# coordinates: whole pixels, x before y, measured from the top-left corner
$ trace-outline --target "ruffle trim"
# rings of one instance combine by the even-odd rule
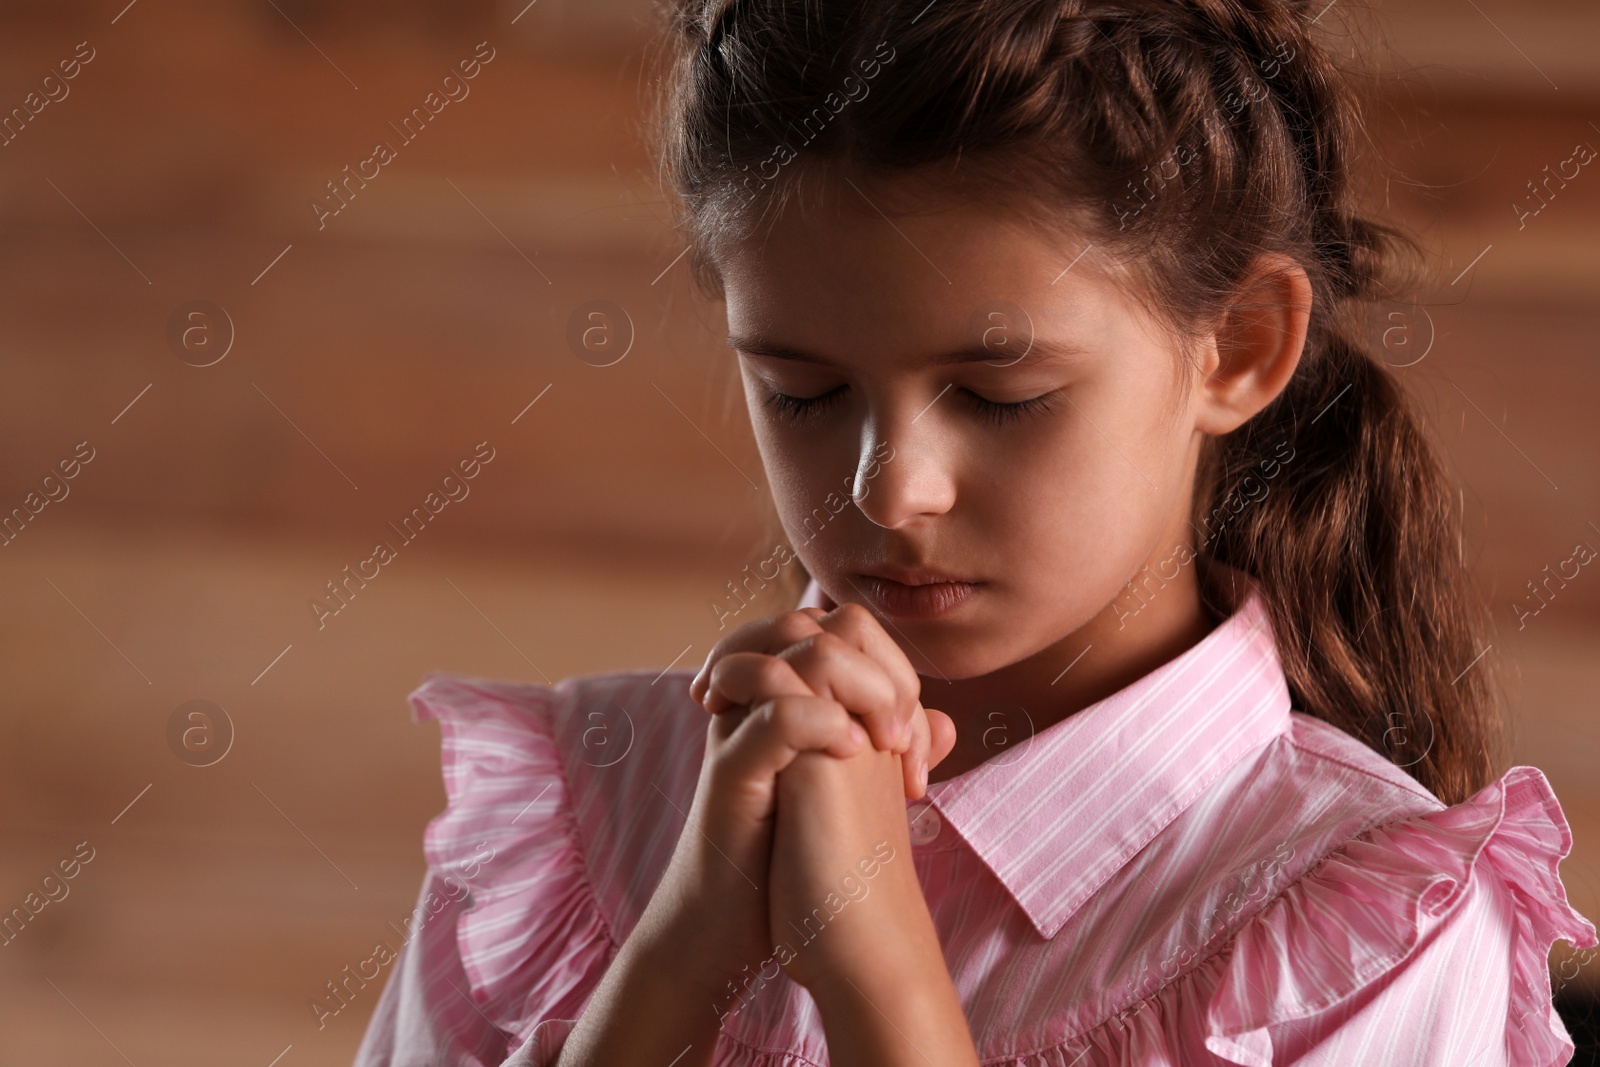
[[[1327,856],[1244,927],[1230,946],[1140,1005],[1061,1045],[990,1063],[1007,1067],[1072,1067],[1090,1047],[1114,1063],[1177,1064],[1156,1016],[1204,1018],[1206,1048],[1241,1067],[1270,1067],[1274,1050],[1268,1028],[1319,1014],[1379,982],[1456,910],[1481,864],[1502,882],[1515,906],[1506,1038],[1509,1063],[1564,1064],[1574,1048],[1552,1004],[1547,953],[1557,938],[1584,949],[1600,944],[1594,925],[1570,906],[1557,867],[1571,849],[1572,835],[1550,784],[1537,768],[1518,765],[1463,803],[1374,827]],[[435,673],[409,696],[416,717],[439,720],[447,809],[428,823],[423,848],[431,869],[466,885],[472,897],[458,918],[456,943],[478,1007],[495,1025],[519,1038],[507,1067],[542,1067],[556,1055],[616,948],[587,877],[552,717],[565,695],[563,687],[513,684]],[[720,1041],[717,1067],[730,1052],[746,1067],[794,1067],[795,1055]],[[1316,996],[1306,997],[1305,976],[1315,976]],[[1330,925],[1328,915],[1343,915],[1350,921]]]
[[[615,947],[587,876],[559,748],[554,740],[551,716],[566,694],[564,681],[553,686],[498,682],[434,672],[409,696],[414,720],[433,718],[441,724],[441,762],[448,807],[427,824],[423,849],[431,869],[468,887],[470,900],[457,919],[457,947],[478,1009],[498,1027],[525,1040],[538,1020],[576,1018]]]
[[[1463,803],[1376,827],[1329,855],[1240,932],[1206,1013],[1208,1049],[1244,1067],[1271,1067],[1273,1047],[1267,1027],[1312,1016],[1348,998],[1394,969],[1457,907],[1478,865],[1486,864],[1511,892],[1516,913],[1507,1030],[1509,1063],[1564,1063],[1574,1049],[1551,1003],[1547,953],[1555,940],[1563,938],[1579,948],[1597,945],[1595,926],[1570,906],[1556,869],[1571,848],[1572,835],[1548,781],[1537,768],[1518,765]],[[1317,997],[1304,998],[1300,975],[1317,975]],[[1329,914],[1348,916],[1351,922],[1329,926]]]
[[[545,1021],[536,1026],[499,1067],[552,1067],[577,1023],[576,1019],[556,1019]],[[822,1067],[814,1061],[787,1051],[756,1048],[723,1032],[713,1051],[711,1067]]]
[[[555,1019],[542,1022],[533,1028],[523,1041],[499,1067],[551,1067],[555,1062],[568,1037],[576,1025],[576,1019]]]

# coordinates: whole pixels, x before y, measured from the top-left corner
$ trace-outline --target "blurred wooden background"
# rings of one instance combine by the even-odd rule
[[[412,725],[404,697],[432,669],[527,680],[700,661],[717,634],[709,603],[765,546],[766,490],[715,309],[694,298],[640,139],[642,77],[655,24],[644,0],[263,0],[0,3],[0,107],[10,112],[85,41],[94,56],[0,151],[0,510],[9,514],[85,441],[94,455],[0,554],[0,910],[10,911],[84,840],[95,857],[0,953],[0,1064],[348,1064],[379,986],[319,1031],[307,1002],[410,911],[423,868],[420,831],[442,805],[436,727]],[[1600,549],[1600,170],[1585,166],[1520,225],[1515,204],[1582,143],[1600,149],[1600,10],[1574,1],[1412,0],[1359,10],[1338,0],[1318,19],[1335,41],[1403,74],[1374,109],[1373,140],[1391,175],[1373,194],[1435,253],[1441,303],[1407,319],[1393,361],[1424,404],[1465,490],[1475,571],[1494,608],[1517,732],[1516,759],[1545,769],[1573,826],[1577,845],[1561,871],[1578,909],[1600,917],[1600,572],[1586,567],[1520,630],[1513,604],[1582,542]],[[320,630],[308,606],[484,440],[495,459]],[[319,230],[311,204],[485,40],[494,59]],[[189,766],[168,749],[169,718],[189,700],[213,701],[233,723],[232,749],[212,766]],[[568,348],[568,318],[596,299],[619,306],[633,330],[625,358],[594,366]],[[169,341],[169,320],[193,300],[223,308],[188,350]],[[1592,986],[1597,967],[1557,960],[1564,997]]]

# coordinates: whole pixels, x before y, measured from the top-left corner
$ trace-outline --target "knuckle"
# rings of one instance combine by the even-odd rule
[[[839,620],[841,631],[850,634],[862,642],[879,637],[888,638],[888,632],[873,611],[853,601],[841,606]]]
[[[763,655],[753,665],[753,679],[758,693],[775,695],[781,692],[790,676],[791,670],[779,657]]]
[[[732,678],[737,675],[742,667],[738,659],[730,657],[724,657],[714,664],[708,676],[708,691],[714,690],[726,696],[732,696],[735,689]]]
[[[797,643],[799,655],[809,661],[824,664],[834,664],[847,657],[852,647],[842,638],[831,632],[821,631]]]
[[[738,629],[724,636],[714,643],[706,658],[706,664],[713,664],[726,655],[739,633]]]
[[[708,661],[714,661],[722,658],[733,652],[749,647],[757,641],[762,624],[761,620],[753,620],[737,627],[717,641],[708,655]]]
[[[769,632],[772,638],[786,645],[795,643],[817,632],[820,628],[815,620],[805,612],[797,609],[781,613],[771,619]]]
[[[787,697],[777,697],[765,702],[762,709],[764,724],[770,733],[792,747],[801,747],[794,743],[800,739],[812,714],[808,701]]]
[[[836,702],[811,698],[777,698],[765,703],[762,708],[767,729],[790,747],[803,750],[810,747],[819,727],[827,720],[847,713]]]
[[[921,680],[907,663],[902,670],[897,665],[886,672],[890,680],[896,706],[907,709],[907,713],[914,721],[925,718],[920,705],[922,690]]]
[[[837,607],[835,614],[838,621],[852,631],[874,627],[877,625],[876,619],[869,610],[859,603],[852,601],[847,601]]]
[[[762,703],[759,707],[762,725],[769,732],[786,739],[794,732],[797,723],[798,709],[795,702],[782,698],[773,698]]]
[[[702,672],[706,672],[716,664],[724,654],[724,649],[729,637],[725,636],[714,643],[704,660],[702,664]]]
[[[856,647],[867,647],[873,631],[878,627],[877,621],[868,609],[854,602],[848,602],[836,608],[829,621],[828,631],[838,635]]]
[[[804,682],[820,695],[837,691],[839,684],[854,667],[853,648],[833,635],[818,634],[784,650],[781,657]]]
[[[749,627],[755,624],[746,624],[715,643],[706,654],[706,661],[701,666],[701,672],[708,680],[717,676],[717,670],[730,656],[734,656],[750,646]]]
[[[710,683],[714,685],[721,681],[726,675],[730,669],[729,658],[725,655],[712,660],[710,664],[710,669],[707,676]]]

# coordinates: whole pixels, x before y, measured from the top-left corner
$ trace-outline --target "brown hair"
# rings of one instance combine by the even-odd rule
[[[1492,779],[1504,739],[1487,648],[1488,611],[1466,571],[1457,501],[1430,442],[1364,325],[1374,301],[1396,299],[1414,240],[1358,211],[1353,158],[1363,128],[1352,79],[1314,39],[1309,6],[1282,0],[913,0],[906,5],[858,0],[675,0],[654,127],[662,182],[674,194],[696,281],[709,296],[721,292],[714,256],[721,240],[747,235],[758,213],[779,207],[809,176],[847,171],[866,179],[929,168],[967,193],[981,187],[1071,219],[1108,265],[1127,265],[1174,336],[1191,338],[1210,325],[1262,253],[1287,254],[1308,273],[1314,297],[1302,361],[1282,394],[1236,431],[1203,443],[1192,514],[1202,555],[1249,573],[1263,589],[1295,708],[1342,728],[1404,768],[1447,804],[1463,800]],[[1265,492],[1238,505],[1252,478]]]

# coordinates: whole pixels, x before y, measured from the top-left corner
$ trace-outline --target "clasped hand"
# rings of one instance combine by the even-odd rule
[[[703,857],[701,888],[724,898],[718,910],[730,973],[775,959],[789,976],[818,995],[847,980],[859,990],[905,979],[894,971],[911,963],[905,946],[930,937],[931,925],[911,861],[904,800],[925,795],[928,768],[943,759],[955,744],[955,728],[949,716],[920,704],[920,680],[903,653],[864,606],[848,602],[832,610],[799,609],[747,624],[717,643],[691,685],[691,695],[712,712],[701,778],[690,817],[723,858]]]
[[[791,611],[741,627],[715,646],[690,689],[712,714],[693,800],[666,871],[558,1056],[563,1067],[678,1064],[682,1067],[709,1067],[719,1033],[780,969],[810,992],[823,1024],[831,1062],[838,1067],[974,1067],[979,1062],[910,854],[905,799],[924,795],[927,769],[948,756],[956,737],[950,717],[919,705],[920,680],[904,655],[865,608],[848,602],[829,612],[816,607]]]

